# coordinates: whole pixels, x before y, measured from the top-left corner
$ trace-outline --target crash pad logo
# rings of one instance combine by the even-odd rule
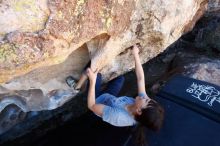
[[[203,85],[199,84],[193,82],[190,87],[187,88],[186,91],[187,92],[191,94],[191,96],[192,96],[198,99],[203,102],[207,102],[208,105],[211,106],[213,105],[213,102],[218,101],[216,102],[220,103],[220,91],[215,88],[215,87],[207,85]]]

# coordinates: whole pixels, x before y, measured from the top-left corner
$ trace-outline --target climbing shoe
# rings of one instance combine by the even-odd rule
[[[72,88],[78,93],[80,92],[80,89],[75,89],[77,82],[77,81],[74,77],[70,76],[69,75],[66,79],[66,82],[68,86]]]

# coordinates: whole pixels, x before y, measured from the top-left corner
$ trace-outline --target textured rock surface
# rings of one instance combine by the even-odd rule
[[[47,0],[40,0],[42,1],[34,0],[1,0],[0,3],[0,24],[1,28],[0,33],[0,39],[1,41],[6,34],[16,31],[27,32],[36,32],[40,30],[44,29],[44,25],[47,20],[49,16],[49,9],[47,5]]]
[[[172,70],[177,73],[180,73],[186,76],[196,79],[212,83],[217,85],[220,86],[220,77],[219,79],[220,73],[220,60],[217,58],[210,58],[206,56],[202,55],[195,54],[191,53],[191,55],[188,51],[188,53],[184,53],[180,54],[180,53],[176,55],[171,66]]]
[[[217,85],[220,86],[220,77],[219,79],[220,73],[220,60],[211,60],[203,58],[203,59],[200,60],[205,62],[204,63],[190,64],[190,65],[185,67],[188,72],[184,73],[191,77],[197,79],[209,82]],[[206,63],[205,61],[206,59]]]
[[[211,13],[213,12],[216,13],[216,14],[220,12],[220,1],[218,0],[209,0],[208,5],[208,12],[212,12]]]
[[[36,110],[53,109],[60,106],[71,98],[75,94],[65,84],[65,76],[73,74],[78,78],[82,68],[90,58],[92,61],[92,69],[100,68],[106,81],[130,70],[135,66],[130,52],[128,48],[139,41],[143,49],[140,54],[142,63],[143,63],[154,57],[164,50],[184,33],[190,30],[198,19],[204,13],[207,4],[207,0],[184,0],[166,1],[140,0],[132,1],[128,0],[118,1],[99,0],[95,1],[89,0],[68,0],[64,1],[60,0],[51,0],[39,2],[37,1],[10,1],[2,0],[1,3],[0,23],[3,28],[1,32],[0,55],[0,76],[1,88],[0,92],[1,110],[8,105],[13,103],[20,107],[23,111]],[[13,16],[17,16],[15,20]]]
[[[196,47],[198,48],[202,48],[207,50],[215,50],[216,52],[220,52],[220,41],[219,43],[220,37],[220,16],[211,16],[209,17],[203,18],[205,23],[201,24],[199,31],[198,29],[198,34],[197,34],[195,39],[196,43]]]
[[[7,109],[6,107],[2,113],[1,111],[0,117],[1,121],[0,119],[0,134],[2,134],[6,131],[8,130],[13,126],[17,124],[23,120],[24,120],[26,116],[26,112],[25,114],[21,109],[22,108],[20,108],[15,105],[9,105],[8,107],[7,105]]]

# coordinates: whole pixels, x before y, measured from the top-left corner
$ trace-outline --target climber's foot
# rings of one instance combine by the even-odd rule
[[[72,76],[68,76],[66,79],[66,82],[69,87],[73,88],[76,92],[77,93],[81,92],[80,91],[80,89],[76,89],[77,80],[73,77]]]

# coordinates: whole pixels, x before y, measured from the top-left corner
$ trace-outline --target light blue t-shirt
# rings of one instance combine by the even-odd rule
[[[110,94],[106,93],[101,95],[96,99],[96,103],[103,104],[105,105],[102,116],[103,121],[110,123],[112,125],[120,127],[127,126],[132,126],[136,124],[136,122],[130,113],[129,114],[127,110],[125,110],[125,106],[128,104],[132,104],[136,101],[131,97],[124,96],[118,97],[116,97]]]

